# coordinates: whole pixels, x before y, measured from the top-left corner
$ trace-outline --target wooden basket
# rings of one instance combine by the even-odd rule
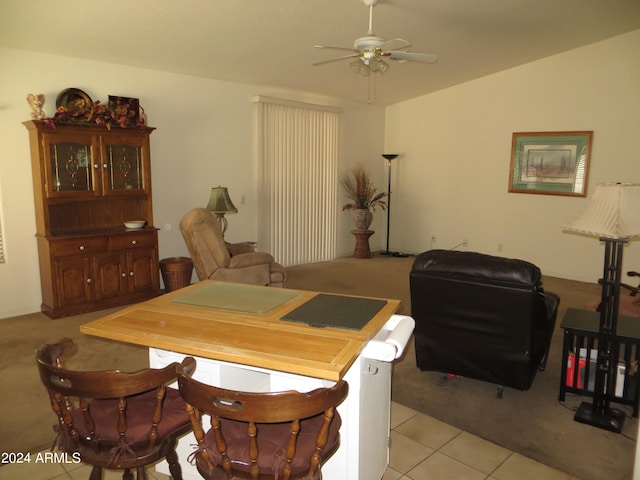
[[[170,292],[182,288],[191,284],[192,273],[193,269],[193,263],[191,259],[187,257],[172,257],[170,258],[166,258],[160,261],[160,268],[166,292]]]

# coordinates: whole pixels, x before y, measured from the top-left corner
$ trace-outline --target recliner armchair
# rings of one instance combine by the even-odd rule
[[[229,244],[225,242],[219,222],[210,211],[204,208],[195,208],[186,213],[180,221],[180,229],[192,259],[199,280],[211,279],[223,281],[280,287],[285,287],[287,276],[287,272],[283,266],[275,262],[273,256],[264,252],[247,251],[240,245]]]
[[[423,371],[430,370],[472,378],[522,390],[529,390],[538,370],[544,370],[556,319],[559,300],[557,295],[543,290],[540,269],[529,262],[464,251],[431,250],[420,254],[415,260],[410,276],[411,310],[416,323],[414,334],[417,366]]]

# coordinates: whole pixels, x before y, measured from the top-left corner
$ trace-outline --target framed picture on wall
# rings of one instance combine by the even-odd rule
[[[587,189],[593,131],[574,131],[572,132],[543,132],[513,133],[508,192],[586,197]]]
[[[108,100],[108,106],[118,123],[123,127],[136,125],[138,120],[140,108],[139,105],[139,99],[133,98],[109,95]]]

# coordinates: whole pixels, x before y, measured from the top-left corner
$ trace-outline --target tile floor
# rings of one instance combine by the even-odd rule
[[[425,415],[393,402],[391,417],[391,445],[389,466],[382,480],[576,480],[576,478],[515,453]],[[90,467],[81,464],[45,462],[32,462],[28,464],[0,466],[0,480],[28,479],[33,480],[85,480],[89,478]],[[107,470],[103,480],[118,480],[122,478],[119,472]],[[150,480],[169,480],[167,476],[149,469]]]

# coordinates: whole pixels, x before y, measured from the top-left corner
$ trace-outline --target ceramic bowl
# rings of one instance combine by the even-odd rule
[[[124,226],[129,229],[138,229],[143,227],[146,223],[146,221],[142,220],[130,220],[132,221],[128,221],[124,222]]]

